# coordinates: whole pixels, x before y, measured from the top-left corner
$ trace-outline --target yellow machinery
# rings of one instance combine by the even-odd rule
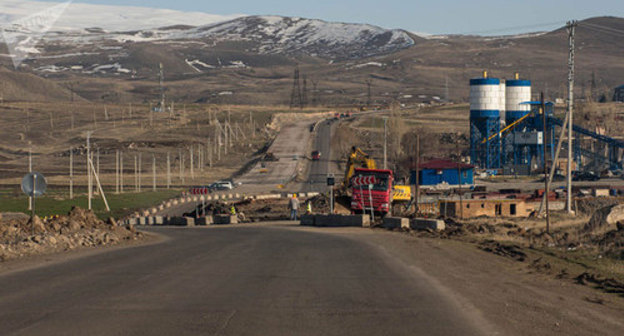
[[[347,161],[345,173],[344,185],[349,185],[352,177],[356,168],[360,167],[370,169],[377,169],[375,160],[369,157],[370,156],[361,150],[361,149],[354,146],[352,148]]]

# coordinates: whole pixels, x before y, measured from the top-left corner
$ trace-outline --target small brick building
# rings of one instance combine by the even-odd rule
[[[493,217],[528,217],[534,210],[534,203],[528,203],[523,200],[517,199],[468,199],[466,200],[441,200],[439,203],[439,211],[441,216],[460,218],[464,219],[482,216]]]

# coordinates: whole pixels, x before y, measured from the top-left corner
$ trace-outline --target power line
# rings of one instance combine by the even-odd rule
[[[517,26],[500,28],[491,30],[480,31],[476,31],[463,33],[460,35],[474,35],[487,34],[505,32],[517,30],[532,29],[542,28],[549,27],[558,26],[562,26],[567,22],[563,21],[558,21],[554,22],[546,23],[541,23],[530,25]]]

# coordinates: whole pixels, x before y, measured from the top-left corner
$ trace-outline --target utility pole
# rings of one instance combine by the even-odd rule
[[[156,159],[154,154],[153,157],[152,171],[153,175],[153,188],[152,188],[155,193],[156,189]]]
[[[170,152],[167,152],[167,176],[166,181],[167,185],[167,189],[170,189],[171,183],[171,174],[170,157]]]
[[[142,153],[139,153],[138,156],[138,191],[141,192],[142,176]]]
[[[69,198],[72,199],[73,199],[73,148],[70,148],[70,170],[69,189]]]
[[[123,193],[124,191],[124,174],[123,155],[123,151],[121,151],[120,154],[120,193]]]
[[[420,169],[419,167],[420,163],[420,137],[418,133],[416,136],[416,169],[415,186],[416,184],[415,193],[415,211],[417,215],[419,211],[419,207],[420,185],[419,177]]]
[[[194,178],[194,160],[193,145],[190,145],[189,151],[190,157],[190,170],[191,180],[195,179]]]
[[[134,170],[135,188],[135,192],[138,192],[138,167],[137,156],[135,153],[134,158]]]
[[[540,101],[541,103],[540,108],[542,113],[543,121],[543,140],[544,144],[543,159],[543,168],[544,174],[545,188],[543,196],[545,198],[546,218],[546,232],[549,233],[550,226],[549,209],[549,174],[547,170],[548,167],[547,162],[547,155],[548,141],[547,133],[548,135],[547,126],[547,115],[545,107],[544,96],[543,91],[540,95]]]
[[[90,137],[92,132],[91,131],[87,131],[86,139],[87,147],[87,160],[88,182],[88,209],[91,210],[92,208],[92,177],[91,170],[90,149]]]
[[[383,158],[383,169],[387,169],[387,123],[388,117],[384,116],[383,118],[384,124],[384,139]]]
[[[115,172],[115,193],[118,194],[119,194],[119,181],[120,183],[119,176],[119,153],[120,155],[119,150],[116,150],[116,156],[115,165],[116,163]]]
[[[29,166],[29,173],[32,173],[32,141],[29,141],[29,154],[28,158]],[[32,210],[33,208],[33,201],[32,197],[29,196],[28,199],[28,210]]]
[[[566,210],[570,215],[572,212],[572,180],[573,138],[573,127],[574,87],[575,63],[574,65],[575,57],[575,30],[577,23],[576,21],[569,21],[567,24],[569,42],[568,79],[568,112],[569,116],[568,121],[568,147],[567,170],[567,179],[566,187],[567,191],[566,206]],[[547,208],[547,215],[548,213],[548,206]]]

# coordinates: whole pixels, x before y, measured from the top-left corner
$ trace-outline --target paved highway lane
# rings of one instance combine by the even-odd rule
[[[180,229],[166,228],[152,229],[170,238],[158,244],[111,251],[58,264],[0,276],[0,323],[3,335],[466,335],[479,334],[470,319],[417,273],[388,258],[379,248],[347,238],[282,226],[262,226]]]
[[[302,190],[307,191],[311,191],[324,192],[328,190],[326,178],[329,173],[334,173],[331,160],[332,156],[331,145],[331,140],[336,129],[337,122],[333,120],[324,120],[318,124],[313,146],[313,150],[317,150],[321,152],[321,156],[319,160],[310,162],[309,167],[307,183],[301,187]]]

